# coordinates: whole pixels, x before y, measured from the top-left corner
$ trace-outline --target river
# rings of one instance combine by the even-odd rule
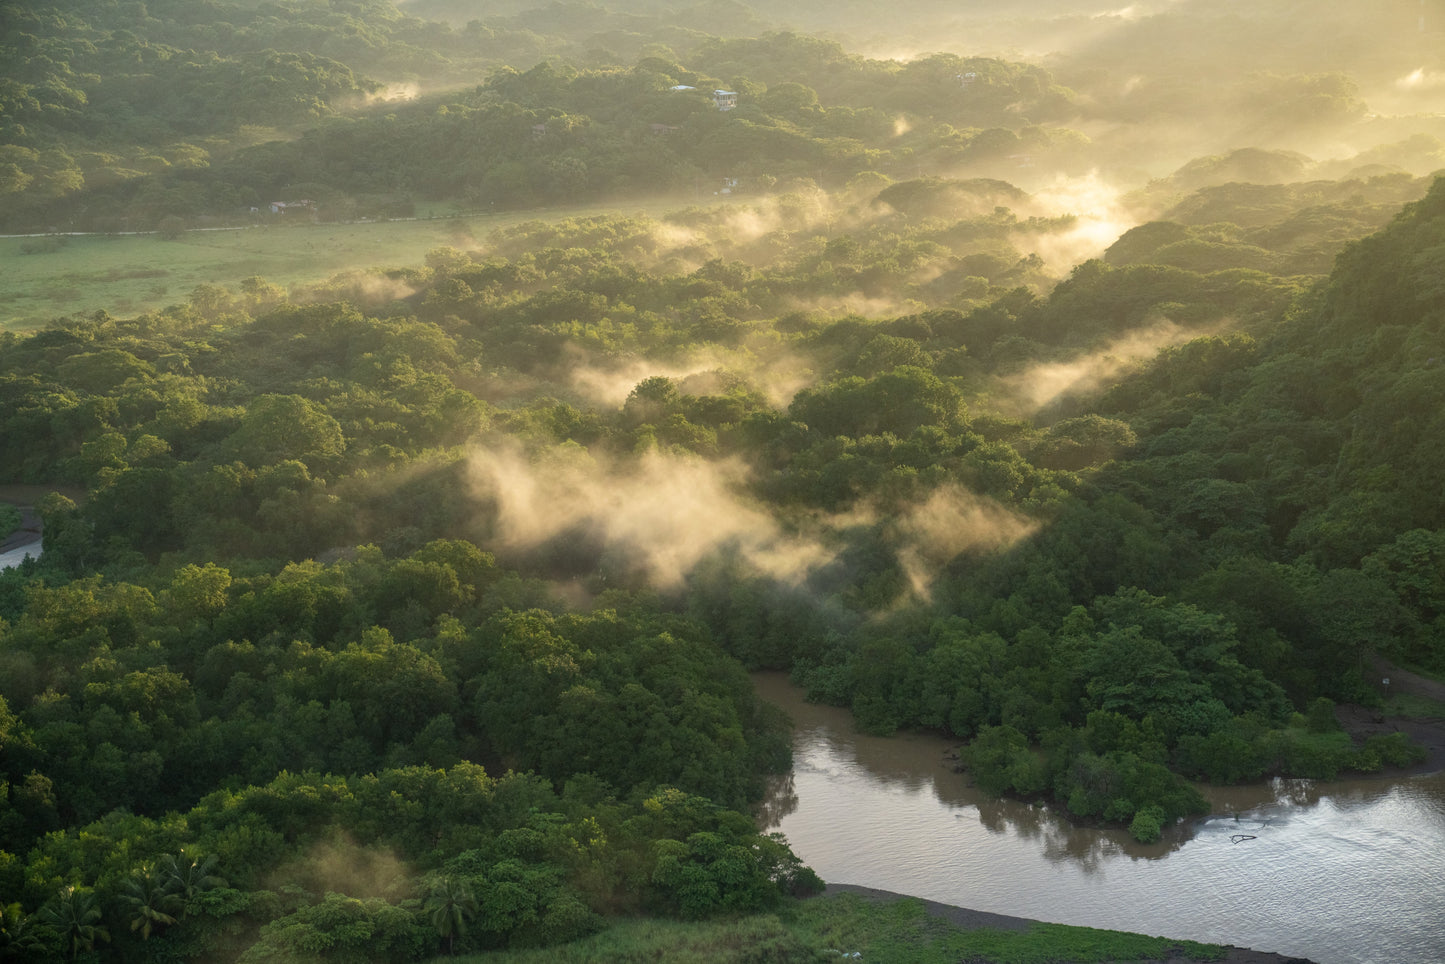
[[[36,541],[8,551],[0,552],[0,570],[21,565],[26,558],[39,558],[41,551],[41,544]]]
[[[29,506],[18,506],[21,511],[21,529],[0,538],[0,570],[11,567],[19,566],[27,557],[38,559],[42,551],[41,534],[41,521],[34,509]],[[3,487],[0,487],[0,501],[4,501],[3,496]]]
[[[1286,781],[1232,788],[1202,788],[1214,809],[1211,816],[1175,826],[1155,845],[1139,845],[1124,832],[1075,827],[1054,808],[993,799],[977,792],[943,760],[955,742],[919,733],[880,739],[856,733],[846,710],[808,704],[782,674],[761,673],[754,676],[759,693],[794,718],[794,770],[777,784],[763,808],[764,822],[785,834],[796,853],[828,882],[861,884],[980,910],[1048,921],[1231,944],[1309,958],[1322,964],[1440,964],[1445,961],[1445,773],[1391,780]]]

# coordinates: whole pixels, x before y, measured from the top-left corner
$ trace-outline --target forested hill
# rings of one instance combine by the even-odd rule
[[[735,35],[706,35],[684,14],[650,10],[549,7],[448,27],[385,3],[5,4],[1,184],[13,224],[175,219],[173,236],[255,200],[310,200],[300,223],[424,201],[523,205],[688,182],[715,202],[668,212],[487,221],[416,263],[364,267],[286,289],[261,277],[196,287],[183,302],[131,316],[99,310],[0,335],[0,483],[42,487],[44,557],[0,574],[0,953],[25,958],[416,961],[444,951],[551,945],[597,931],[618,915],[702,917],[772,908],[820,882],[748,813],[788,761],[786,723],[755,697],[745,670],[777,667],[878,734],[916,726],[956,736],[976,782],[1154,838],[1204,804],[1190,783],[1377,770],[1419,758],[1399,734],[1356,742],[1336,724],[1335,701],[1380,702],[1364,671],[1374,656],[1445,673],[1445,558],[1437,445],[1445,299],[1445,180],[1432,122],[1369,112],[1346,77],[1287,73],[1211,86],[1229,147],[1158,124],[1173,104],[1151,80],[1061,57],[1072,84],[1027,62],[951,54],[876,60],[800,34],[768,33],[730,6]],[[1111,184],[1152,130],[1171,145],[1158,170]],[[1317,163],[1293,142],[1349,137],[1359,152]],[[370,106],[389,83],[433,78],[438,90]],[[17,241],[26,258],[63,257],[63,242]],[[491,62],[500,49],[553,57],[555,64]],[[588,46],[614,29],[625,58]],[[723,82],[742,100],[727,112],[710,95]]]
[[[745,16],[717,17],[702,11],[629,18],[597,8],[555,6],[458,27],[411,17],[390,3],[275,4],[213,3],[202,13],[190,3],[84,4],[65,10],[29,0],[0,10],[0,197],[6,199],[0,224],[6,231],[153,230],[167,217],[178,227],[254,223],[273,201],[308,201],[325,221],[412,213],[419,201],[483,210],[598,198],[634,198],[664,190],[711,194],[721,178],[775,181],[798,176],[842,179],[875,166],[933,170],[960,160],[1013,167],[1008,155],[1048,150],[1058,140],[1076,149],[1082,137],[1051,127],[1073,113],[1072,96],[1035,65],[941,54],[904,64],[847,54],[838,44],[788,33],[747,41],[726,39],[763,28]],[[743,97],[734,116],[718,111],[711,92],[725,86]],[[918,134],[899,134],[899,115],[906,112]],[[978,82],[965,96],[956,78],[967,73]]]
[[[1387,230],[1346,246],[1327,284],[1316,289],[1260,343],[1253,366],[1223,384],[1211,407],[1184,415],[1175,401],[1166,414],[1142,384],[1119,386],[1100,408],[1149,427],[1150,445],[1205,453],[1223,460],[1207,474],[1256,491],[1249,501],[1266,510],[1269,544],[1325,569],[1362,567],[1381,578],[1423,547],[1419,540],[1442,524],[1436,448],[1430,440],[1440,414],[1441,328],[1445,303],[1440,271],[1445,251],[1445,186],[1439,180],[1424,199],[1409,205]],[[1373,647],[1401,637],[1402,623],[1382,623],[1360,641]],[[1238,434],[1252,430],[1272,447],[1266,454]],[[1406,535],[1415,549],[1396,543],[1387,561],[1372,555]],[[1243,494],[1246,489],[1217,485],[1218,495]],[[1427,646],[1410,657],[1427,660]],[[1421,615],[1427,624],[1437,614],[1431,609]],[[1417,640],[1418,625],[1402,636]],[[1254,509],[1234,519],[1257,517]]]
[[[989,176],[1035,183],[1094,170],[1127,181],[1242,146],[1296,154],[1290,179],[1395,170],[1421,175],[1445,165],[1445,124],[1427,110],[1430,84],[1424,67],[1414,87],[1372,62],[1360,69],[1390,110],[1365,102],[1362,84],[1340,70],[1320,38],[1310,40],[1330,72],[1302,68],[1289,45],[1259,41],[1292,20],[1287,4],[1256,5],[1248,16],[1190,3],[1135,21],[1036,4],[1020,27],[1063,45],[1030,63],[998,51],[963,55],[924,48],[902,59],[864,56],[839,43],[777,28],[786,9],[759,12],[745,6],[620,10],[587,4],[556,4],[468,16],[452,24],[421,18],[436,5],[360,0],[325,3],[186,2],[52,4],[18,0],[0,10],[0,231],[168,231],[277,222],[271,205],[304,202],[291,215],[330,221],[406,216],[423,211],[488,211],[590,200],[631,200],[665,191],[692,200],[732,186],[754,194],[804,179],[835,188],[870,170],[898,180],[923,176]],[[1178,84],[1149,30],[1195,37],[1191,51],[1215,59],[1209,84]],[[1388,35],[1382,44],[1430,62],[1429,36],[1395,32],[1397,18],[1330,24],[1353,37]],[[953,10],[960,49],[978,50],[970,13]],[[738,95],[735,110],[718,111],[711,92],[722,87]],[[1218,67],[1249,49],[1250,72]]]
[[[1054,796],[1074,814],[1128,822],[1143,839],[1202,803],[1177,773],[1227,782],[1272,773],[1324,776],[1413,758],[1395,737],[1357,746],[1334,726],[1331,698],[1372,699],[1359,671],[1368,652],[1438,668],[1440,551],[1428,439],[1403,420],[1431,418],[1445,188],[1440,181],[1383,232],[1348,248],[1328,282],[1310,289],[1240,268],[1208,272],[1148,263],[1139,235],[1119,242],[1132,263],[1088,262],[1044,298],[1016,289],[971,310],[836,321],[803,312],[754,319],[769,273],[719,260],[680,276],[637,252],[658,227],[620,218],[526,226],[492,239],[490,255],[443,251],[405,276],[414,293],[364,310],[344,303],[293,304],[261,281],[137,319],[73,319],[4,343],[1,385],[9,481],[64,481],[88,491],[84,502],[47,498],[44,562],[0,575],[4,761],[3,857],[8,939],[89,943],[123,960],[146,938],[186,954],[266,956],[359,934],[397,961],[437,948],[439,909],[461,902],[472,948],[568,940],[620,909],[689,915],[761,907],[810,881],[793,857],[736,811],[787,758],[779,728],[752,696],[741,666],[789,666],[815,697],[851,705],[863,727],[926,726],[960,736],[979,784],[1001,791]],[[1031,417],[989,409],[1009,397],[1008,376],[1081,364],[1164,308],[1205,326],[1252,313],[1254,333],[1185,337],[1099,395],[1066,393]],[[681,359],[704,343],[713,367],[644,378],[619,402],[587,401],[609,358]],[[778,403],[762,360],[787,353],[824,374]],[[829,245],[834,273],[865,247]]]

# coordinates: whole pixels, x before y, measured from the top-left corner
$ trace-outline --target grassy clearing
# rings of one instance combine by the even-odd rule
[[[740,964],[744,962],[800,962],[833,961],[856,952],[873,964],[952,964],[962,961],[996,964],[1046,964],[1150,961],[1174,957],[1213,962],[1225,957],[1224,947],[1121,932],[1040,923],[1026,931],[966,930],[927,915],[922,901],[908,899],[878,903],[847,894],[804,901],[775,915],[758,915],[734,921],[693,924],[652,920],[618,923],[595,937],[566,946],[534,951],[512,951],[452,959],[477,964],[579,964],[585,962],[666,961],[670,964]]]
[[[427,251],[443,246],[475,249],[494,229],[536,219],[551,221],[615,211],[657,216],[684,206],[687,202],[671,199],[648,202],[545,209],[492,215],[348,224],[273,224],[238,230],[194,230],[168,241],[155,235],[0,237],[0,328],[21,330],[38,327],[58,317],[101,310],[123,318],[183,302],[195,287],[206,282],[234,290],[242,279],[256,275],[283,287],[322,281],[347,270],[420,264]]]
[[[1419,719],[1445,718],[1445,701],[1438,700],[1422,695],[1407,693],[1397,693],[1390,696],[1383,705],[1383,715]]]

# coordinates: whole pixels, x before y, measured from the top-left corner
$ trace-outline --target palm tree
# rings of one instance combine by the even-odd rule
[[[158,873],[166,892],[177,899],[179,914],[183,918],[192,899],[205,891],[226,886],[226,880],[214,874],[217,862],[215,855],[209,855],[198,861],[183,850],[177,855],[167,854],[158,861]]]
[[[131,877],[124,882],[124,892],[118,900],[126,911],[131,931],[139,931],[144,941],[148,940],[155,927],[175,924],[177,919],[171,912],[184,910],[184,900],[169,889],[167,880],[150,864],[145,864],[132,871]]]
[[[0,907],[0,961],[16,960],[17,961],[38,960],[44,951],[46,934],[33,918],[24,913],[22,907],[17,901]]]
[[[454,939],[458,934],[465,935],[468,922],[478,909],[478,903],[466,884],[451,877],[443,877],[434,884],[426,905],[431,911],[431,921],[442,938],[446,939],[448,955],[454,953]]]
[[[103,918],[99,903],[93,891],[68,885],[61,888],[57,895],[43,907],[39,915],[43,923],[53,928],[70,948],[70,956],[73,961],[81,950],[90,951],[97,940],[110,942],[110,935],[107,929],[98,923]]]

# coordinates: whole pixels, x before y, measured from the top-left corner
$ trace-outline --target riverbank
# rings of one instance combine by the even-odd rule
[[[20,564],[27,556],[38,558],[41,552],[42,528],[40,516],[31,505],[17,505],[21,515],[21,526],[13,532],[0,539],[0,570]]]
[[[1445,769],[1433,775],[1347,774],[1334,781],[1280,780],[1205,789],[1214,816],[1179,823],[1154,844],[1141,844],[1119,828],[1086,828],[1069,820],[1064,808],[986,796],[944,761],[957,742],[932,734],[907,733],[888,738],[860,734],[846,709],[809,703],[781,674],[755,674],[758,693],[794,717],[794,768],[766,805],[770,828],[784,833],[795,852],[823,878],[1020,918],[1127,932],[1150,932],[1332,964],[1439,964],[1440,853],[1445,852]],[[1393,715],[1430,712],[1429,704],[1413,705],[1393,694],[1387,704]],[[1279,962],[1279,957],[1255,956],[1255,962]],[[1241,949],[1231,960],[1251,961]]]
[[[1445,770],[1445,718],[1410,716],[1387,716],[1366,707],[1351,704],[1337,707],[1337,716],[1343,728],[1359,744],[1371,736],[1398,732],[1403,733],[1425,750],[1426,755],[1421,762],[1409,767],[1386,768],[1375,774],[1363,774],[1362,777],[1378,776],[1384,779],[1429,774]]]
[[[888,902],[902,900],[920,900],[928,916],[967,930],[989,929],[1022,932],[1046,924],[1037,920],[975,910],[859,885],[845,884],[828,884],[823,896],[850,894],[871,902]],[[1223,958],[1214,958],[1226,964],[1314,964],[1307,959],[1225,945]],[[1181,950],[1166,957],[1128,958],[1128,964],[1183,964],[1188,961],[1198,961],[1200,957],[1187,955]],[[1125,959],[1115,959],[1120,964],[1124,964]],[[1068,964],[1066,958],[1058,964]],[[1100,960],[1091,956],[1089,960]]]
[[[38,559],[41,554],[43,535],[42,519],[34,506],[49,494],[58,493],[78,504],[85,502],[87,494],[85,488],[71,484],[46,484],[0,483],[0,502],[12,505],[21,512],[21,524],[17,530],[0,538],[0,569],[19,565],[27,555]]]
[[[1336,717],[1342,727],[1358,744],[1372,736],[1400,732],[1425,749],[1426,757],[1416,766],[1381,771],[1381,776],[1419,775],[1445,771],[1445,684],[1395,665],[1377,654],[1370,658],[1370,665],[1385,704],[1383,711],[1355,704],[1342,704],[1336,708]],[[1390,712],[1402,706],[1409,707],[1410,713]]]
[[[857,960],[879,964],[1176,964],[1208,961],[1229,964],[1308,964],[1312,962],[1212,944],[1085,927],[1061,925],[966,910],[876,889],[839,885],[818,896],[785,902],[771,912],[707,921],[690,922],[652,918],[612,919],[601,933],[571,943],[538,950],[497,950],[485,954],[437,959],[435,964],[597,964],[607,962],[668,961],[672,964],[742,964],[763,961],[791,964],[835,960]]]

